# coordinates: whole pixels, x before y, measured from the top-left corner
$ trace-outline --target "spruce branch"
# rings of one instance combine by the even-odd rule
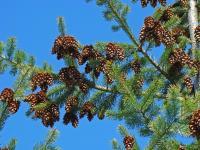
[[[166,72],[160,68],[158,64],[151,59],[151,58],[147,53],[140,45],[136,40],[129,27],[128,24],[125,19],[120,16],[113,6],[113,4],[111,0],[110,0],[107,2],[110,9],[112,11],[116,18],[116,20],[120,25],[125,32],[133,43],[134,44],[138,47],[138,52],[141,52],[148,60],[158,71],[170,81],[171,81],[170,78]]]

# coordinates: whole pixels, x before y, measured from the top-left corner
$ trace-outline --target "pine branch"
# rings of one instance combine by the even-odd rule
[[[120,25],[125,32],[131,40],[138,48],[138,52],[141,52],[149,61],[158,71],[170,81],[171,81],[170,78],[166,72],[160,68],[158,64],[154,62],[144,49],[139,45],[131,31],[125,19],[121,18],[121,17],[118,13],[113,6],[112,1],[110,0],[108,1],[108,5],[111,11],[112,11],[116,18],[116,20]]]

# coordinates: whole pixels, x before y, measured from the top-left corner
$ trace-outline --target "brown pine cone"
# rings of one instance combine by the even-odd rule
[[[125,136],[125,137],[123,141],[123,142],[125,146],[126,150],[132,150],[133,146],[135,142],[135,139],[131,136]]]

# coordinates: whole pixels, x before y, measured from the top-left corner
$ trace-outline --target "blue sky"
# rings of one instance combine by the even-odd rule
[[[59,35],[56,20],[58,16],[64,16],[67,27],[67,33],[74,36],[83,44],[93,44],[98,41],[108,41],[129,42],[128,38],[122,31],[118,32],[112,32],[110,27],[112,23],[108,22],[102,17],[101,8],[97,7],[94,2],[88,4],[83,1],[85,0],[58,0],[54,1],[46,0],[8,0],[4,1],[2,0],[0,7],[0,16],[1,20],[0,27],[0,41],[6,41],[9,37],[13,36],[17,38],[17,44],[19,48],[25,50],[27,53],[36,57],[37,64],[40,65],[45,61],[53,65],[54,70],[58,70],[63,65],[61,61],[57,61],[56,57],[51,55],[51,48],[55,38]],[[66,149],[81,150],[79,149],[96,150],[111,150],[111,141],[114,137],[121,141],[121,139],[116,129],[119,124],[123,124],[123,122],[115,121],[106,119],[102,121],[96,119],[90,123],[86,119],[82,119],[77,129],[72,128],[71,125],[65,126],[62,124],[62,120],[54,126],[60,130],[60,135],[56,144],[65,150]],[[0,133],[0,144],[4,145],[13,137],[18,139],[17,150],[27,150],[31,149],[35,143],[43,140],[48,130],[48,128],[43,127],[40,121],[36,121],[26,117],[25,113],[28,108],[26,104],[22,104],[19,112],[9,118],[6,123],[4,128]],[[132,6],[132,12],[129,16],[129,22],[135,34],[138,36],[138,32],[143,24],[143,18],[147,15],[145,14],[151,15],[153,9],[149,8],[143,9],[137,4]],[[0,91],[5,87],[10,87],[14,81],[7,75],[0,75]],[[141,145],[146,142],[138,137]]]

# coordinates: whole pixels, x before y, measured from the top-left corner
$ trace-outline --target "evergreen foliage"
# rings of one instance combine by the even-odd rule
[[[9,38],[7,42],[0,42],[0,73],[10,72],[10,75],[15,76],[16,81],[13,86],[14,99],[19,102],[29,102],[30,108],[27,112],[27,116],[31,116],[34,118],[41,119],[44,125],[53,127],[54,123],[59,120],[60,115],[59,109],[65,105],[65,109],[70,108],[70,112],[66,112],[63,121],[67,125],[70,121],[74,127],[78,126],[79,118],[82,119],[81,115],[87,115],[89,122],[96,114],[99,119],[103,119],[105,116],[111,119],[124,120],[126,125],[132,130],[137,130],[140,135],[150,139],[146,149],[170,150],[174,150],[178,149],[182,146],[188,149],[194,150],[200,147],[199,137],[196,135],[192,135],[192,126],[197,125],[191,119],[195,111],[200,110],[200,91],[199,87],[200,55],[200,49],[191,49],[192,42],[188,27],[188,15],[189,5],[184,5],[182,1],[176,1],[170,5],[164,5],[164,1],[159,1],[162,6],[157,6],[152,17],[145,18],[143,28],[141,27],[140,37],[136,38],[132,31],[127,19],[131,9],[132,5],[136,5],[136,0],[132,1],[133,3],[126,4],[119,0],[96,0],[96,4],[103,9],[103,15],[106,20],[114,22],[111,28],[114,31],[123,30],[129,38],[132,43],[104,42],[98,42],[91,45],[83,45],[77,41],[75,37],[66,34],[64,17],[58,17],[58,28],[60,33],[56,39],[51,53],[57,55],[58,60],[66,62],[64,67],[60,69],[59,73],[55,72],[50,65],[46,62],[40,67],[35,65],[35,60],[33,56],[28,56],[24,51],[17,48],[15,38]],[[57,137],[58,133],[57,129],[52,129],[43,143],[38,144],[33,148],[36,150],[53,150],[60,149],[53,145]],[[5,94],[0,94],[0,129],[1,131],[7,118],[12,115],[9,101],[6,101]],[[138,146],[137,137],[133,136],[124,126],[118,126],[119,132],[124,140],[128,136],[132,136],[134,140],[132,150],[137,150],[142,149]],[[193,137],[193,142],[188,144],[182,143],[176,139],[177,135],[187,138]],[[121,150],[126,148],[115,139],[112,142],[114,150]],[[160,48],[161,57],[152,58],[151,53],[156,47]],[[10,149],[14,149],[16,141],[12,140],[8,146]],[[75,97],[79,102],[68,102],[68,97]],[[193,82],[188,85],[184,81],[186,76]],[[150,4],[155,8],[157,0],[151,0]],[[199,0],[197,6],[198,11],[200,7]],[[48,79],[47,74],[42,76],[40,73],[48,73]],[[198,126],[196,130],[200,131]]]

